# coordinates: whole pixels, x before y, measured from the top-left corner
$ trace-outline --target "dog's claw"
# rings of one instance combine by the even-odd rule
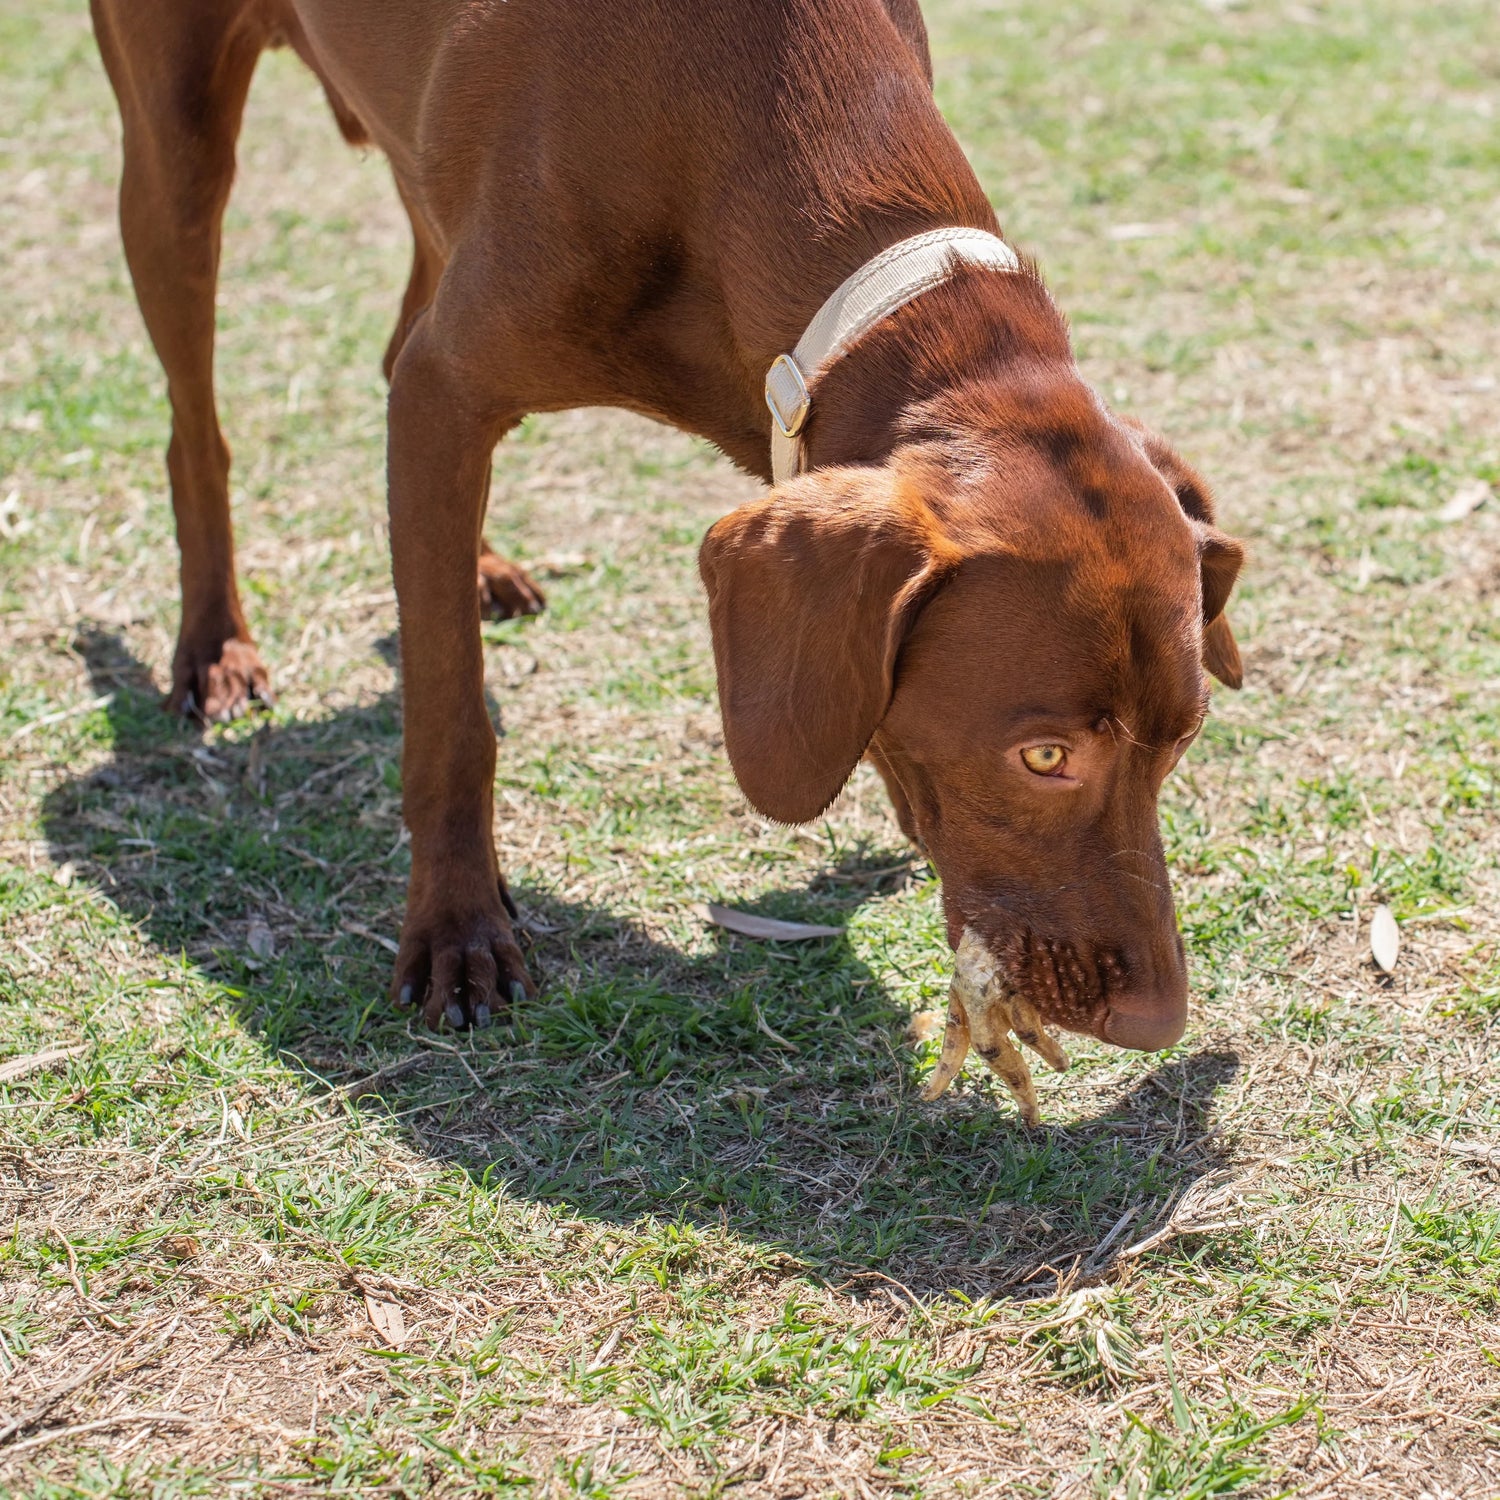
[[[252,640],[237,637],[224,640],[190,637],[179,641],[173,668],[173,689],[167,704],[188,719],[199,724],[229,724],[256,709],[272,707],[274,700],[267,671]]]
[[[492,911],[424,914],[420,908],[408,910],[389,992],[391,1004],[400,1010],[416,1005],[426,1026],[432,1030],[484,1028],[505,1008],[507,995],[523,1000],[530,990],[523,959],[508,921],[498,902]]]
[[[518,565],[486,549],[479,558],[478,587],[481,615],[491,619],[501,620],[538,614],[546,608],[545,595],[535,581]]]
[[[512,1005],[521,1006],[528,998],[526,986],[520,980],[512,980],[509,986],[509,992]]]

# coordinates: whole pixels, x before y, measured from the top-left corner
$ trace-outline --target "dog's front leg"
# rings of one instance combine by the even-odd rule
[[[411,834],[412,862],[407,909],[391,990],[397,1005],[419,1005],[428,1025],[484,1025],[493,1011],[532,990],[515,938],[494,848],[492,825],[496,741],[485,706],[479,608],[474,583],[492,447],[516,414],[482,408],[427,322],[415,328],[395,367],[389,406],[389,499],[393,566],[399,608],[403,690],[404,817]]]

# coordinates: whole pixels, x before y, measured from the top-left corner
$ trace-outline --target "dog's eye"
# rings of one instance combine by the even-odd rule
[[[1173,750],[1172,769],[1176,767],[1187,750],[1196,739],[1200,731],[1196,727],[1192,732],[1180,738],[1176,743]]]
[[[1028,769],[1038,775],[1049,776],[1059,774],[1066,762],[1067,754],[1065,747],[1055,744],[1047,744],[1027,747],[1021,751],[1021,759]]]

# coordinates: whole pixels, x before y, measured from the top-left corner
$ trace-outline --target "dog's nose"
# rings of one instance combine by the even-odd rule
[[[1175,1045],[1185,1033],[1187,1017],[1185,1005],[1164,1007],[1160,998],[1149,994],[1134,996],[1126,995],[1111,999],[1103,1028],[1104,1039],[1115,1045],[1133,1050],[1156,1051]]]

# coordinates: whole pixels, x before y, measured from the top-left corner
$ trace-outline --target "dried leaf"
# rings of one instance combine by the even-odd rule
[[[946,1026],[947,1014],[946,1010],[931,1010],[913,1014],[906,1029],[905,1037],[908,1043],[915,1045],[932,1039],[942,1034]]]
[[[1494,1168],[1500,1168],[1500,1146],[1485,1143],[1446,1139],[1439,1137],[1427,1137],[1439,1150]]]
[[[1376,907],[1371,917],[1369,938],[1371,954],[1375,963],[1387,975],[1393,971],[1399,954],[1400,942],[1399,930],[1393,914],[1387,905],[1381,904]]]
[[[407,1336],[403,1311],[399,1304],[366,1291],[363,1295],[368,1319],[385,1343],[393,1349],[400,1349],[404,1344]]]
[[[1169,236],[1177,232],[1177,227],[1174,223],[1129,222],[1109,226],[1106,231],[1107,238],[1115,242],[1122,242]]]
[[[622,1337],[624,1326],[617,1326],[608,1336],[587,1368],[586,1373],[593,1373],[607,1366]]]
[[[52,872],[52,879],[59,887],[68,888],[73,884],[76,874],[76,864],[71,860],[66,862]]]
[[[1490,484],[1482,479],[1472,479],[1459,486],[1452,496],[1437,512],[1438,519],[1444,522],[1454,522],[1464,519],[1488,500],[1492,492]]]
[[[711,923],[742,935],[766,941],[797,941],[817,938],[842,936],[844,929],[836,926],[802,923],[759,916],[710,903],[699,909]]]
[[[72,1046],[52,1049],[12,1058],[0,1064],[0,1083],[6,1083],[43,1069],[55,1063],[79,1055],[87,1050],[87,1044],[77,1044]]]
[[[534,576],[546,579],[557,579],[566,578],[582,571],[589,566],[589,558],[582,552],[553,553],[527,563],[528,571]]]
[[[251,920],[246,935],[246,942],[249,949],[257,958],[268,962],[274,959],[276,952],[274,936],[268,925],[259,918]]]

